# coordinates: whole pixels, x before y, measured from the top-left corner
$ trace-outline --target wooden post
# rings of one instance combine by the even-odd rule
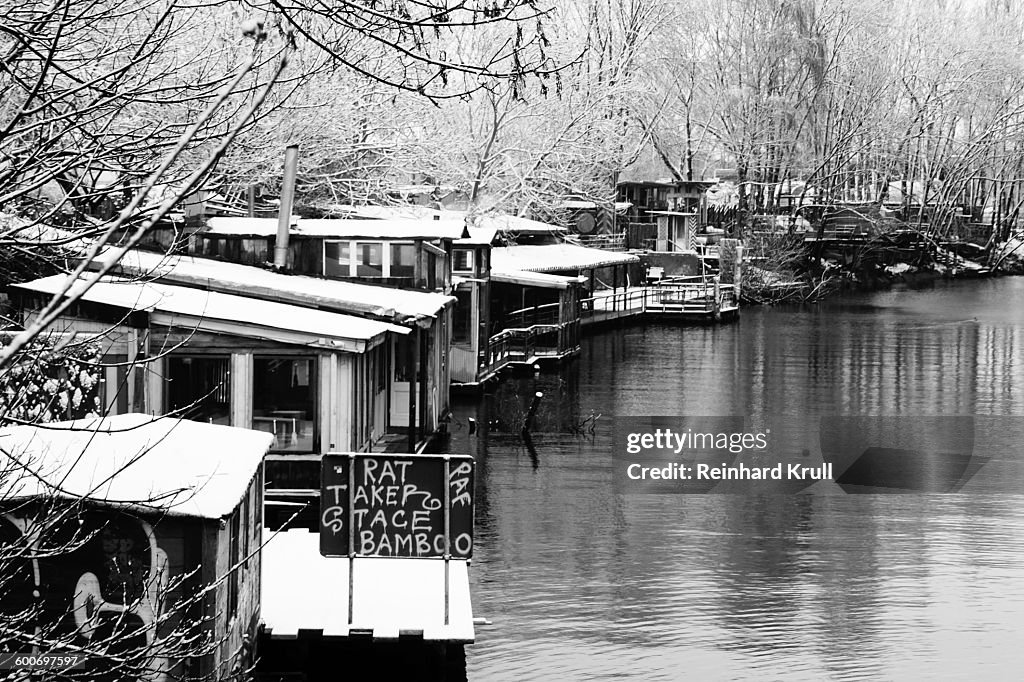
[[[411,332],[409,355],[407,359],[409,375],[408,436],[409,452],[414,453],[418,442],[417,431],[417,384],[419,357],[420,328],[416,327]]]
[[[527,433],[531,430],[533,421],[541,400],[544,394],[538,391],[535,394],[530,406],[523,425],[522,430],[523,433]]]
[[[714,288],[713,295],[713,311],[716,319],[720,318],[721,304],[721,297],[720,278],[716,275],[713,279],[713,284]]]

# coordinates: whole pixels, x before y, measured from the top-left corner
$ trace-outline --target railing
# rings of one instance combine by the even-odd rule
[[[621,251],[625,250],[626,242],[626,232],[619,232],[619,233],[588,235],[567,235],[564,240],[568,243],[593,248],[606,250]]]
[[[550,357],[554,358],[559,357],[578,348],[578,335],[575,321],[564,324],[551,324],[533,325],[529,327],[506,329],[491,337],[488,342],[485,368],[488,373],[497,371],[510,364],[531,362],[539,358]]]
[[[559,317],[559,309],[560,303],[554,303],[524,308],[519,310],[512,311],[504,315],[505,326],[511,328],[525,328],[537,325],[556,325],[560,322]]]
[[[601,320],[648,312],[703,314],[713,314],[737,308],[737,299],[734,284],[716,284],[711,278],[700,278],[696,281],[681,281],[689,278],[681,278],[674,280],[663,280],[657,284],[603,293],[582,300],[581,315],[584,320]]]
[[[492,374],[511,364],[533,362],[538,359],[562,357],[579,349],[579,325],[586,320],[596,322],[646,313],[692,314],[705,316],[738,309],[738,303],[734,285],[717,283],[712,277],[696,277],[669,278],[652,285],[604,291],[590,298],[580,299],[580,318],[566,321],[558,319],[559,304],[548,304],[520,310],[507,315],[505,319],[512,324],[537,320],[554,320],[550,322],[535,323],[503,330],[489,338],[482,372]]]

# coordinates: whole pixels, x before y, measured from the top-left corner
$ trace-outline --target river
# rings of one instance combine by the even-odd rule
[[[827,414],[1024,416],[1024,278],[1001,278],[849,296],[812,306],[745,308],[738,322],[720,326],[639,325],[601,331],[585,337],[579,359],[556,371],[505,380],[484,397],[456,399],[451,452],[471,452],[477,460],[476,542],[471,577],[475,615],[492,621],[477,628],[477,642],[466,649],[469,680],[712,679],[1017,679],[1024,666],[1024,429],[1013,419],[979,436],[988,449],[986,464],[958,494],[845,494],[819,486],[798,495],[623,495],[612,479],[611,418],[617,415],[781,415],[810,419]],[[536,390],[545,394],[536,420],[533,455],[512,431]],[[482,426],[469,436],[471,416]]]

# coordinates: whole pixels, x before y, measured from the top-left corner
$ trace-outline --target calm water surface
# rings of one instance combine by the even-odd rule
[[[585,339],[580,359],[559,372],[506,381],[484,399],[458,402],[451,450],[475,454],[478,464],[476,556],[471,571],[475,615],[490,619],[466,654],[469,680],[674,679],[1018,679],[1024,666],[1024,345],[1024,278],[1007,278],[851,297],[816,306],[745,310],[739,323],[716,327],[639,326],[602,332]],[[774,415],[865,414],[1021,416],[1020,427],[976,433],[976,443],[991,459],[958,494],[845,495],[833,485],[798,495],[620,495],[612,484],[611,416],[684,415]],[[509,431],[538,389],[546,394],[534,430],[535,456]],[[470,416],[486,425],[473,437],[466,432]]]

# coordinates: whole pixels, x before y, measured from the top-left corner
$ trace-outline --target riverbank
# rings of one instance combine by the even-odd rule
[[[744,274],[742,303],[749,305],[758,305],[800,301],[811,302],[850,292],[867,292],[885,290],[898,285],[903,285],[913,288],[931,285],[938,281],[951,280],[969,280],[982,278],[1024,275],[1024,259],[1014,256],[1004,257],[996,268],[990,268],[980,262],[946,251],[923,258],[913,262],[876,257],[863,262],[844,264],[835,259],[816,259],[803,263],[803,267],[780,273],[758,266],[748,266]]]

